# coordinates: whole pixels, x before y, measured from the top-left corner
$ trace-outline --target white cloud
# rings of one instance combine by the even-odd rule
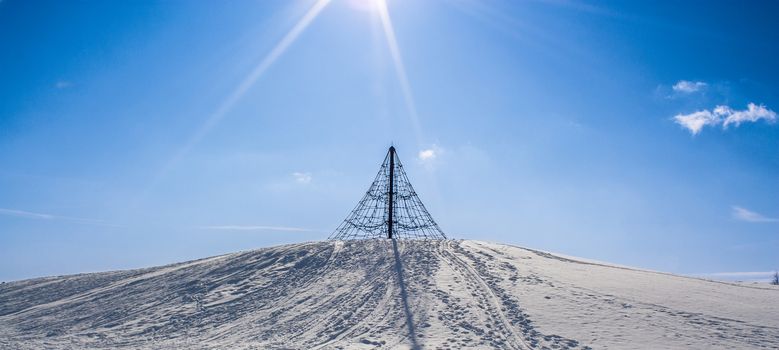
[[[707,83],[699,81],[694,81],[681,80],[672,86],[674,91],[684,93],[691,93],[699,91],[707,87],[708,85]]]
[[[732,214],[733,218],[743,221],[756,223],[763,222],[778,222],[779,220],[778,218],[774,218],[766,217],[758,213],[754,212],[742,207],[736,206],[732,206]]]
[[[57,220],[83,224],[104,226],[119,227],[118,225],[113,224],[100,220],[83,218],[62,216],[49,214],[32,212],[14,209],[0,208],[0,215],[11,216],[30,219],[43,220]]]
[[[426,150],[421,150],[418,155],[418,158],[423,161],[431,160],[436,158],[437,155],[434,149],[424,149]]]
[[[434,144],[429,148],[420,150],[418,153],[417,158],[420,162],[424,163],[429,164],[441,156],[444,152],[443,148],[442,148],[435,144]]]
[[[292,175],[294,178],[296,182],[303,184],[308,184],[312,181],[312,177],[311,173],[294,172]]]
[[[209,230],[234,231],[274,231],[297,232],[319,232],[321,231],[296,227],[274,226],[248,225],[219,225],[217,226],[203,226],[197,227],[198,229]]]
[[[721,107],[725,107],[728,109],[723,111],[723,116],[727,116],[726,117],[723,123],[723,127],[726,128],[731,124],[738,126],[743,122],[756,122],[763,119],[770,123],[776,122],[777,117],[777,113],[768,109],[763,105],[757,105],[749,102],[747,110],[735,111],[726,106],[718,106]]]
[[[733,109],[728,106],[723,105],[719,105],[714,108],[713,113],[718,116],[720,117],[729,115],[733,113]]]
[[[716,125],[720,123],[722,118],[707,110],[703,110],[701,111],[697,111],[686,115],[680,114],[674,116],[675,122],[686,128],[694,135],[698,134],[705,125]]]
[[[724,105],[717,106],[712,110],[704,110],[698,111],[688,114],[679,114],[673,117],[674,121],[678,124],[687,129],[695,136],[707,125],[712,126],[721,125],[725,129],[732,124],[738,127],[741,123],[748,122],[756,122],[762,119],[770,123],[776,122],[777,118],[777,113],[768,109],[763,105],[758,105],[750,102],[745,110],[735,110],[728,106]]]

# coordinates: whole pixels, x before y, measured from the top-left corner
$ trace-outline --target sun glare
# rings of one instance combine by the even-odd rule
[[[386,0],[349,0],[349,5],[354,9],[367,12],[377,12],[382,4]]]

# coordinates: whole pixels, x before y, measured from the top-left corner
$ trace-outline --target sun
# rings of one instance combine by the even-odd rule
[[[378,12],[382,7],[386,7],[385,0],[349,0],[348,2],[351,8],[361,11],[368,12]]]

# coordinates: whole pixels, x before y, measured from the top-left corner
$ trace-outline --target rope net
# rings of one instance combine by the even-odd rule
[[[348,216],[328,238],[332,240],[366,239],[379,238],[388,238],[390,226],[390,208],[392,208],[392,238],[401,239],[446,239],[445,235],[429,213],[413,188],[396,153],[392,147],[387,154],[376,177],[364,196]],[[392,187],[392,205],[390,205],[390,187]],[[392,186],[389,185],[392,177]],[[391,176],[391,163],[393,167]]]

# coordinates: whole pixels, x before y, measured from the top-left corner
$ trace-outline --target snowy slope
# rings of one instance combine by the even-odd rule
[[[779,289],[770,286],[723,283],[594,263],[511,246],[473,241],[371,241],[315,242],[281,246],[146,269],[34,279],[0,284],[0,349],[72,349],[97,348],[158,349],[393,348],[454,349],[458,348],[657,349],[699,348],[706,349],[779,348]]]

